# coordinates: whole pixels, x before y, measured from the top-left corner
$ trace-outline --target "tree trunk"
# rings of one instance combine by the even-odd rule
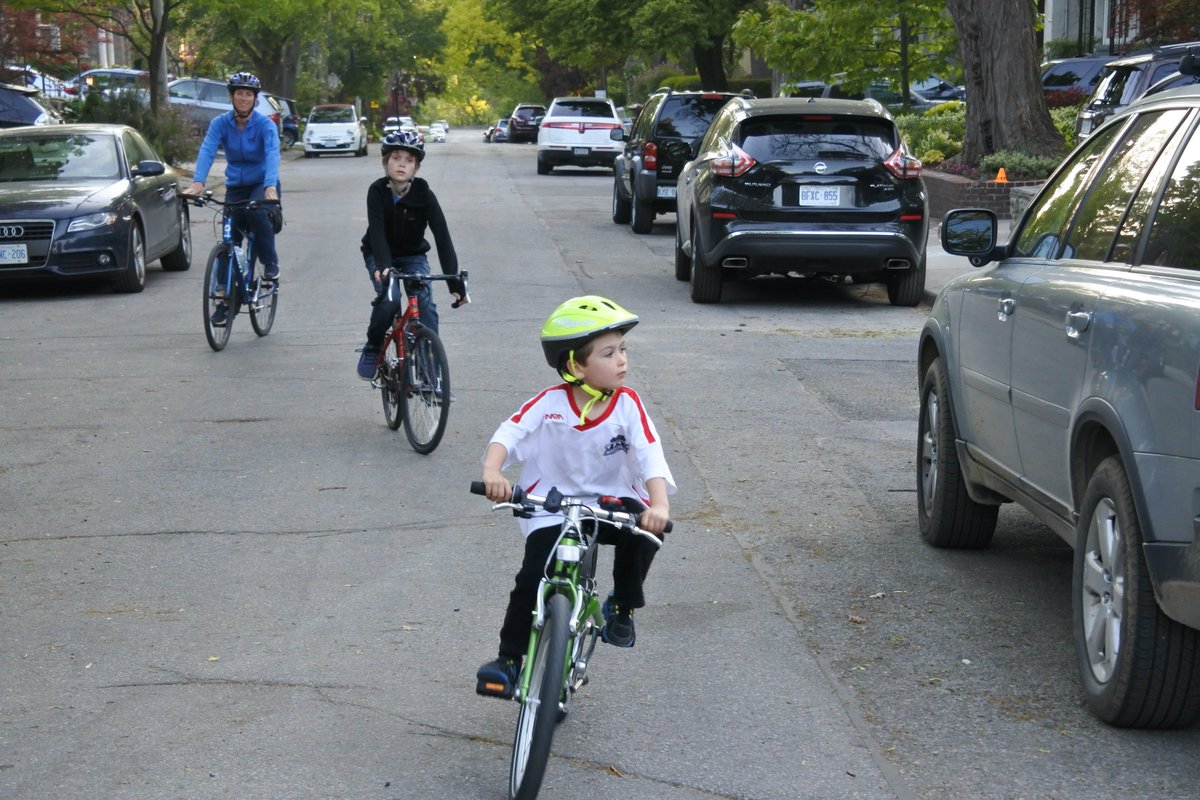
[[[701,82],[702,89],[709,91],[728,91],[728,83],[723,63],[722,54],[724,36],[714,36],[706,41],[693,44],[693,55]]]
[[[148,66],[150,85],[150,105],[153,114],[158,116],[167,104],[167,63],[166,56],[167,34],[167,11],[164,0],[151,0],[151,24]]]
[[[1040,83],[1039,62],[1034,29],[1034,4],[1028,0],[991,0],[982,3],[975,0],[947,0],[948,9],[957,29],[966,87],[966,140],[958,161],[976,165],[982,157],[1001,150],[1041,155],[1061,155],[1065,142],[1051,120]]]

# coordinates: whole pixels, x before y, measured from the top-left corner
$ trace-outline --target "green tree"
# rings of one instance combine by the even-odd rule
[[[873,81],[885,80],[907,100],[911,82],[933,75],[949,73],[956,54],[954,25],[946,16],[945,0],[879,0],[867,14],[858,0],[815,0],[796,10],[781,2],[770,2],[764,12],[757,10],[743,12],[733,28],[734,41],[757,52],[773,68],[794,78],[830,81],[837,75],[848,88],[861,90]]]

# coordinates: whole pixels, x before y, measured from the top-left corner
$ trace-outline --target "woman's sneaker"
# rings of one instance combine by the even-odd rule
[[[498,697],[505,699],[511,699],[514,693],[520,669],[518,659],[500,657],[481,666],[477,672],[477,694]]]

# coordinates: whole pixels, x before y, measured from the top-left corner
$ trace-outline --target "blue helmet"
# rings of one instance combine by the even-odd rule
[[[390,133],[381,141],[381,155],[386,158],[392,151],[403,150],[413,153],[419,163],[423,160],[425,153],[424,145],[418,133],[413,130],[403,130]]]
[[[229,78],[227,84],[228,91],[232,94],[237,89],[242,88],[251,89],[256,95],[262,90],[261,81],[254,74],[244,71],[233,73]]]

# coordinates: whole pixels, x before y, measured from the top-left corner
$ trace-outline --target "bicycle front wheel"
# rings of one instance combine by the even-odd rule
[[[553,736],[559,717],[559,704],[565,688],[565,670],[569,641],[570,603],[565,595],[555,593],[549,597],[546,608],[546,621],[534,653],[528,695],[521,700],[511,761],[509,794],[510,800],[533,800],[539,792],[549,755]]]
[[[249,305],[251,325],[256,334],[261,337],[265,336],[271,331],[277,308],[279,286],[277,282],[258,280],[257,285],[256,297]]]
[[[229,249],[224,243],[219,243],[211,250],[208,260],[203,285],[203,317],[205,334],[210,347],[215,351],[222,351],[227,344],[236,310],[236,282],[229,280]],[[220,320],[218,308],[224,308],[224,319]]]
[[[391,430],[396,430],[401,426],[402,416],[400,408],[400,400],[403,390],[403,380],[402,376],[403,360],[397,335],[389,335],[385,340],[378,377],[386,423]]]
[[[404,372],[404,385],[400,396],[405,433],[413,449],[418,453],[427,454],[435,449],[443,436],[448,419],[450,400],[450,383],[447,357],[441,341],[433,331],[418,324],[405,332],[408,351]]]

